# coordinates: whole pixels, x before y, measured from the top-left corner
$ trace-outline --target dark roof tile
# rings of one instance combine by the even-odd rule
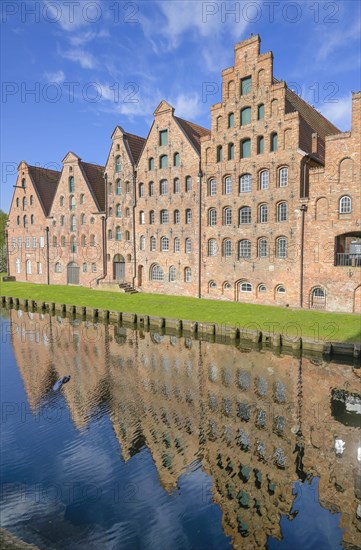
[[[48,169],[28,165],[29,173],[34,185],[45,212],[46,216],[48,216],[51,208],[61,174],[61,172],[56,171]]]
[[[175,119],[197,151],[200,155],[201,147],[200,138],[203,136],[212,134],[209,130],[194,123],[185,120],[178,117],[174,117]]]
[[[104,175],[105,167],[98,165],[84,162],[80,161],[79,163],[82,168],[86,178],[96,200],[99,211],[103,212],[105,209],[105,186]]]

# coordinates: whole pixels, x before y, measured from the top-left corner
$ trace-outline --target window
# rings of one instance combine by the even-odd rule
[[[149,196],[153,196],[154,194],[154,182],[152,181],[150,182],[149,183]]]
[[[234,160],[234,145],[233,143],[229,143],[228,146],[228,160]]]
[[[214,179],[210,179],[208,183],[208,190],[209,196],[216,196],[216,180]]]
[[[97,267],[96,263],[92,263],[92,271],[93,273],[97,272]]]
[[[179,210],[175,210],[174,213],[174,224],[179,224],[180,222],[180,212]]]
[[[161,169],[168,168],[168,156],[166,155],[161,155],[159,159],[159,168]]]
[[[88,269],[87,263],[83,263],[82,269],[84,273],[86,273]]]
[[[228,128],[234,128],[234,113],[229,113],[228,116]]]
[[[216,256],[217,252],[217,247],[216,240],[214,239],[209,239],[208,242],[208,256]]]
[[[57,273],[61,273],[61,263],[59,262],[58,261],[55,265],[55,272]]]
[[[252,287],[251,283],[247,282],[242,282],[240,285],[240,292],[248,293],[252,292]]]
[[[276,289],[276,291],[278,294],[282,294],[286,293],[286,290],[284,286],[283,285],[279,285]]]
[[[115,159],[115,172],[118,173],[121,171],[121,160],[120,155],[117,155]]]
[[[252,87],[252,80],[251,76],[249,76],[242,79],[241,80],[241,84],[240,95],[242,96],[251,93]]]
[[[84,204],[84,194],[81,194],[80,197],[80,202],[79,200],[80,204]]]
[[[241,159],[248,158],[252,157],[251,156],[251,141],[250,139],[246,139],[241,142]]]
[[[310,304],[311,308],[320,309],[324,309],[326,305],[326,294],[324,289],[320,287],[317,287],[312,290],[311,295],[311,302]]]
[[[211,226],[215,226],[217,223],[217,212],[215,208],[213,208],[209,210],[208,215],[208,224]]]
[[[19,207],[19,198],[16,198],[16,207]]]
[[[113,186],[111,182],[109,182],[108,185],[108,193],[111,195],[113,192]]]
[[[192,189],[192,178],[190,176],[186,176],[185,181],[185,192],[190,192]]]
[[[28,225],[28,220],[27,215],[24,215],[23,219],[23,223],[24,227],[27,227]]]
[[[190,238],[186,238],[185,241],[185,252],[187,253],[191,253],[192,251],[192,245],[191,240]]]
[[[191,209],[186,209],[185,214],[185,223],[187,224],[191,224],[192,222],[192,213]]]
[[[259,208],[259,222],[262,223],[267,223],[268,221],[268,205],[266,204],[261,204]]]
[[[278,137],[277,133],[272,133],[271,135],[271,139],[270,148],[271,152],[276,152],[278,149]]]
[[[264,119],[265,111],[264,104],[259,104],[257,110],[257,118],[258,120],[262,120]]]
[[[191,267],[186,267],[184,271],[184,279],[186,283],[190,283],[192,279]]]
[[[30,236],[26,236],[25,240],[25,244],[26,248],[30,248]]]
[[[279,171],[279,187],[286,187],[288,184],[288,167],[282,167]]]
[[[209,289],[216,289],[217,287],[217,285],[215,281],[210,281],[208,285],[209,287]]]
[[[168,130],[161,130],[159,133],[159,144],[160,146],[167,145],[168,143]]]
[[[260,240],[259,238],[258,249],[259,257],[268,257],[268,240],[265,238],[261,238]]]
[[[39,244],[40,248],[44,248],[45,245],[45,241],[44,237],[41,236],[39,239]]]
[[[249,192],[251,192],[252,188],[252,178],[251,174],[243,174],[240,178],[240,193]]]
[[[125,240],[128,241],[130,240],[130,233],[127,229],[125,232]]]
[[[232,208],[228,207],[225,207],[223,211],[223,225],[231,225],[232,223]]]
[[[232,286],[229,282],[225,282],[223,286],[224,290],[229,290],[233,287]]]
[[[128,217],[126,218],[130,217],[130,209],[127,207],[125,210],[125,217]]]
[[[60,217],[60,225],[63,226],[65,225],[65,217],[66,216],[62,215]],[[82,221],[82,216],[81,219]]]
[[[287,221],[288,217],[288,206],[286,202],[279,202],[277,206],[277,220],[278,222]]]
[[[180,156],[178,152],[177,152],[175,153],[174,154],[173,159],[173,163],[174,167],[176,167],[180,166]]]
[[[121,216],[122,218],[122,214],[121,205],[118,203],[116,206],[115,213],[116,217],[120,218]]]
[[[163,224],[168,224],[169,220],[169,217],[168,210],[164,209],[165,210],[161,210],[160,215],[160,223]]]
[[[70,193],[74,193],[75,189],[75,185],[74,178],[75,177],[71,176],[69,178],[69,191]]]
[[[276,251],[277,257],[282,259],[287,257],[287,239],[284,237],[279,237],[276,242]]]
[[[35,250],[37,247],[37,237],[35,236],[33,236],[32,241],[32,246]]]
[[[139,222],[140,224],[144,224],[145,222],[145,215],[144,211],[140,211],[139,214]]]
[[[241,113],[240,120],[241,126],[243,126],[251,123],[251,109],[250,107],[246,107],[242,109],[241,108]]]
[[[259,136],[257,140],[257,154],[263,154],[264,152],[264,138],[263,136]]]
[[[72,253],[76,253],[77,251],[77,245],[76,238],[74,235],[71,239],[71,251]]]
[[[116,195],[121,195],[122,193],[122,189],[121,180],[119,179],[116,180],[116,185],[115,189],[116,191]]]
[[[250,258],[251,256],[251,241],[249,240],[244,239],[240,241],[239,242],[239,258]]]
[[[180,240],[177,236],[174,240],[174,252],[180,252]]]
[[[16,274],[20,274],[20,266],[21,264],[20,259],[16,259],[15,266]]]
[[[232,188],[233,190],[232,182],[232,178],[229,176],[225,178],[224,183],[224,194],[228,195],[232,194]]]
[[[226,257],[231,257],[232,255],[232,241],[229,239],[225,239],[223,242],[223,256]]]
[[[158,264],[154,264],[151,268],[151,274],[150,272],[151,278],[150,276],[151,280],[156,281],[164,281],[164,274],[163,270]]]
[[[154,224],[155,222],[155,213],[152,209],[149,213],[149,222],[150,224]]]
[[[24,188],[25,190],[26,186],[26,181],[23,177],[22,182],[22,188]]]
[[[268,170],[263,170],[260,174],[260,189],[263,190],[267,190],[269,186],[269,174]]]
[[[121,241],[122,237],[121,228],[120,226],[117,226],[115,232],[115,238],[117,241]]]
[[[93,235],[90,235],[90,246],[94,247],[96,244],[96,242],[95,235],[91,234]]]
[[[169,282],[175,282],[177,278],[177,272],[175,266],[171,266],[169,269]]]
[[[86,246],[86,237],[87,236],[83,235],[81,237],[81,246],[84,247]],[[113,238],[112,234],[112,230],[111,229],[108,231],[108,235],[111,240]],[[64,245],[65,243],[65,237],[64,239]]]
[[[150,171],[154,170],[154,158],[150,157],[152,158],[149,158],[148,163],[148,167]]]
[[[223,158],[223,149],[221,145],[220,145],[218,146],[217,147],[217,162],[222,162]]]
[[[339,203],[339,213],[342,214],[348,214],[352,212],[352,204],[351,197],[347,196],[342,196]]]
[[[129,182],[125,182],[125,191],[126,193],[130,193],[130,186]]]
[[[72,195],[71,194],[69,201],[69,207],[71,211],[74,211],[76,206],[75,197]]]
[[[17,225],[20,225],[20,216],[17,216]]]
[[[17,245],[17,241],[16,237],[12,237],[12,251],[15,251]]]
[[[260,284],[258,288],[258,291],[261,293],[263,293],[267,291],[267,289],[265,285],[264,284]]]
[[[175,194],[180,193],[180,182],[179,178],[175,178],[174,181],[173,185],[174,189],[174,192]]]
[[[168,237],[163,236],[162,238],[161,236],[161,251],[164,252],[170,251],[169,250],[169,241]]]
[[[142,235],[140,238],[139,245],[139,249],[143,251],[145,250],[145,236]]]
[[[144,183],[140,183],[139,186],[139,197],[144,197]]]
[[[112,240],[113,238],[113,233],[111,229],[109,229],[108,232],[108,240]],[[83,240],[83,237],[82,238]],[[83,243],[82,244],[83,246]]]
[[[23,204],[23,208],[24,210],[27,206],[27,198],[25,197],[23,197],[23,202],[22,200]]]
[[[113,209],[111,206],[109,209],[109,216],[110,218],[113,214]]]
[[[161,195],[165,195],[168,194],[168,181],[166,180],[161,180],[160,185],[160,193]]]
[[[72,215],[70,219],[70,230],[72,231],[76,231],[76,216],[74,215]]]
[[[33,213],[30,217],[30,222],[32,226],[34,223],[34,216]]]
[[[240,208],[239,213],[239,224],[250,224],[251,222],[251,208],[247,206]]]
[[[150,251],[156,251],[156,239],[153,235],[150,239]]]

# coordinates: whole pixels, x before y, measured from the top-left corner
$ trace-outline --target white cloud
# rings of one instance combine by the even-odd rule
[[[329,27],[320,37],[322,41],[316,55],[316,61],[318,62],[323,61],[328,58],[337,50],[341,50],[349,45],[349,42],[355,40],[359,41],[361,32],[360,22],[357,18],[351,25],[347,20],[347,27],[338,28],[338,32],[329,33]]]
[[[202,106],[200,98],[197,93],[185,94],[181,93],[175,99],[170,99],[169,103],[174,106],[175,110],[175,115],[184,118],[192,120],[196,119],[201,113],[201,106]]]
[[[81,46],[94,40],[100,38],[106,38],[110,37],[110,34],[108,30],[104,29],[98,32],[88,31],[74,35],[69,35],[69,42],[70,42],[72,46]]]
[[[323,103],[320,109],[323,115],[343,131],[350,130],[351,126],[352,100],[351,93],[341,98],[334,103]]]
[[[81,66],[83,68],[89,69],[93,69],[96,65],[96,60],[92,54],[84,50],[78,49],[71,49],[66,51],[60,51],[59,53],[65,58],[74,62],[78,62]]]
[[[44,76],[48,82],[60,84],[60,83],[64,82],[65,78],[65,75],[63,71],[62,70],[58,70],[58,71],[51,73],[45,73]]]

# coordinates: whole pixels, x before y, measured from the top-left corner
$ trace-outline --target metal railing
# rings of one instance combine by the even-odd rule
[[[361,266],[361,256],[359,255],[353,255],[346,253],[336,253],[335,265],[338,266],[342,266],[357,267]]]

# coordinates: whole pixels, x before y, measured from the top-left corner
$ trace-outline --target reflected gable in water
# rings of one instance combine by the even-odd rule
[[[355,514],[360,500],[360,475],[357,454],[360,443],[357,427],[341,423],[332,415],[331,396],[333,391],[346,389],[351,394],[359,394],[360,372],[351,366],[276,355],[270,352],[247,351],[235,347],[112,326],[10,310],[12,346],[31,410],[35,416],[44,407],[52,406],[51,388],[58,379],[70,374],[71,382],[62,388],[61,393],[66,402],[67,413],[76,429],[86,434],[98,419],[108,418],[118,443],[119,459],[126,463],[148,449],[154,462],[161,486],[170,494],[178,495],[180,479],[201,469],[212,478],[212,487],[207,487],[201,500],[205,507],[214,502],[221,508],[223,529],[235,548],[266,548],[267,538],[281,538],[280,519],[290,514],[294,502],[293,485],[299,479],[304,482],[308,476],[319,477],[319,497],[321,505],[332,512],[339,512],[343,547],[357,546],[360,535],[360,521]],[[343,455],[335,454],[335,441],[341,439],[345,443]]]

